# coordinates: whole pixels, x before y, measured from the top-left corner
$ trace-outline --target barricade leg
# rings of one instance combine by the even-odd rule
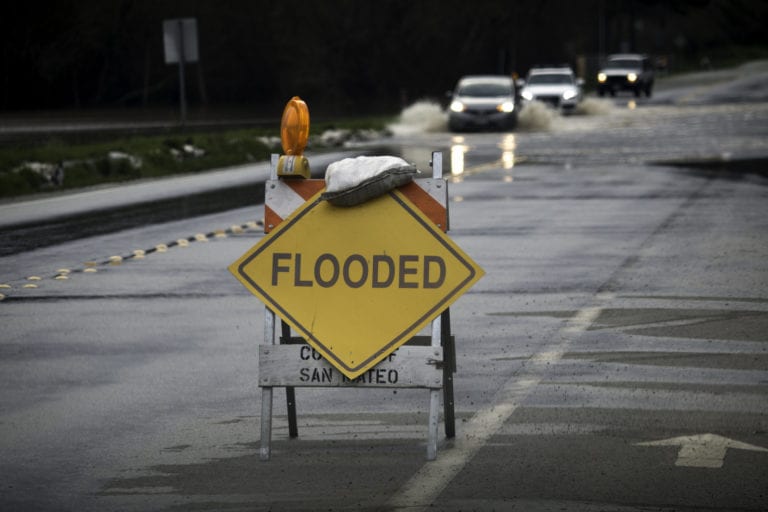
[[[443,392],[444,414],[445,433],[447,438],[455,438],[455,433],[454,392],[453,385],[453,375],[456,371],[456,363],[455,344],[451,334],[450,323],[450,310],[448,307],[441,315],[441,343],[443,347]]]
[[[438,429],[439,416],[440,394],[439,389],[430,389],[430,400],[428,428],[427,455],[427,460],[435,460],[437,455]],[[442,340],[441,335],[441,318],[437,318],[432,321],[431,346],[440,346]]]
[[[272,387],[262,387],[261,419],[260,460],[265,461],[270,460],[271,454],[271,441],[272,419]]]
[[[438,433],[439,413],[440,394],[438,390],[430,390],[430,407],[428,427],[427,458],[426,459],[431,461],[436,459],[437,455]]]
[[[270,460],[271,454],[272,409],[272,405],[273,391],[272,387],[264,387],[262,391],[261,419],[260,456],[260,460],[265,461]],[[264,339],[265,343],[274,344],[275,326],[275,314],[265,306],[264,331]]]
[[[286,389],[287,413],[288,417],[289,433],[289,437],[294,438],[298,437],[298,433],[296,409],[295,388],[289,385]],[[281,320],[281,343],[288,343],[290,340],[290,327],[288,324]]]

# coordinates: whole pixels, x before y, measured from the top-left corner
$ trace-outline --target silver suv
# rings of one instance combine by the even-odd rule
[[[571,68],[567,66],[560,67],[536,67],[530,70],[521,90],[521,96],[524,102],[537,101],[542,102],[553,108],[567,112],[573,111],[583,97],[582,89],[583,81],[576,78]]]
[[[619,90],[631,90],[637,98],[643,93],[648,97],[651,97],[654,80],[654,68],[648,56],[639,54],[616,54],[609,57],[597,75],[598,89],[598,95],[603,96],[607,93],[614,97]]]

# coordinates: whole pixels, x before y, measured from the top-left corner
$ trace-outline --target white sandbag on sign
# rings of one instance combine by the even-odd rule
[[[328,166],[325,177],[326,185],[326,191],[321,195],[321,199],[326,200],[337,206],[353,206],[384,194],[393,189],[410,182],[419,171],[416,167],[401,158],[392,156],[361,156],[354,158],[347,158],[333,163]]]

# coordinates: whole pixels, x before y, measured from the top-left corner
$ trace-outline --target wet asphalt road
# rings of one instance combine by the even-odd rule
[[[488,274],[450,309],[457,344],[456,439],[440,438],[437,461],[425,462],[428,392],[421,390],[298,389],[299,439],[289,440],[282,392],[276,392],[272,461],[259,462],[260,391],[257,385],[257,346],[263,338],[263,308],[225,268],[261,238],[259,205],[88,237],[0,258],[2,336],[0,346],[0,508],[4,510],[575,510],[583,511],[764,510],[768,501],[768,242],[768,102],[711,102],[707,94],[722,94],[722,83],[706,88],[660,90],[655,101],[623,99],[602,114],[553,119],[548,127],[507,134],[423,133],[392,137],[389,148],[426,169],[430,150],[443,151],[450,177],[451,236]]]

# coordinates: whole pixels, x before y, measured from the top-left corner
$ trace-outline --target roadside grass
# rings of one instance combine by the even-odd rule
[[[271,153],[281,152],[278,126],[275,130],[249,129],[187,133],[180,131],[162,135],[142,136],[116,136],[112,138],[100,134],[95,142],[70,142],[54,136],[45,140],[0,147],[0,198],[8,198],[65,189],[73,189],[102,184],[196,172],[268,160]],[[312,149],[323,149],[322,134],[330,130],[342,130],[349,133],[384,129],[389,119],[383,117],[346,120],[335,123],[325,122],[311,127],[310,144]]]

